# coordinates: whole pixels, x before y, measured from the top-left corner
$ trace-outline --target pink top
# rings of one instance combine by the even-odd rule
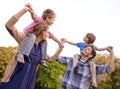
[[[32,28],[39,23],[42,23],[44,21],[43,18],[39,17],[36,17],[32,23],[27,26],[27,27],[23,29],[23,33],[26,34],[29,32],[30,32],[34,29]],[[49,38],[53,38],[55,36],[49,31],[48,30]]]

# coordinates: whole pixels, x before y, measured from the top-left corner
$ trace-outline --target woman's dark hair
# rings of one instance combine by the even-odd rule
[[[47,9],[43,12],[42,17],[44,21],[46,18],[52,19],[50,18],[52,18],[56,15],[54,11],[50,9]]]
[[[43,22],[41,23],[40,23],[35,26],[34,27],[32,32],[35,33],[36,37],[38,35],[43,31],[45,31],[49,29],[49,26]]]

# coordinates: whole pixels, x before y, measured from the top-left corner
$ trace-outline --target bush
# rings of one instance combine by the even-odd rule
[[[48,68],[44,68],[40,66],[39,65],[37,76],[36,86],[35,89],[62,89],[61,84],[62,79],[65,71],[66,69],[66,67],[65,66],[58,63],[59,62],[55,62],[53,63],[48,63],[49,67]]]
[[[17,48],[18,47],[6,47],[8,48],[4,47],[0,47],[0,80],[2,77],[6,67],[9,63],[11,59],[13,56],[13,55],[15,52]]]
[[[64,74],[66,70],[66,66],[59,64],[61,63],[55,62],[53,63],[46,63],[50,66],[48,68],[44,68],[40,66],[38,66],[37,75],[37,77],[35,89],[62,89],[61,84],[62,79]],[[97,89],[120,89],[120,76],[119,78],[120,74],[120,60],[119,58],[115,58],[115,71],[109,74],[105,75],[106,74],[100,75],[99,74],[97,80],[98,82],[98,87]],[[14,54],[17,48],[18,47],[0,47],[0,80],[2,77],[6,67],[10,61]],[[103,55],[97,54],[97,57],[96,55],[95,60],[96,64],[106,64],[108,62],[109,56],[107,55]],[[96,88],[94,88],[90,86],[90,89],[94,89]]]

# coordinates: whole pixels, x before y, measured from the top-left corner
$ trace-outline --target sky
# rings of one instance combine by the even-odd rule
[[[113,46],[114,48],[115,56],[120,57],[120,36],[119,32],[120,28],[120,0],[4,0],[0,2],[0,12],[1,10],[0,19],[0,47],[4,47],[15,46],[19,45],[17,43],[10,35],[7,31],[5,27],[5,24],[9,18],[23,8],[26,3],[31,3],[35,11],[38,16],[41,16],[43,11],[48,8],[52,9],[56,13],[57,17],[53,25],[51,26],[50,27],[50,31],[59,39],[63,38],[63,37],[69,40],[77,43],[83,41],[83,37],[89,32],[94,33],[96,37],[96,40],[94,44],[95,45],[98,47],[105,47],[109,45]],[[28,11],[19,21],[16,25],[16,27],[20,30],[18,31],[23,31],[23,30],[26,26],[32,22],[31,16],[30,15]],[[72,56],[77,53],[79,54],[79,48],[78,48],[75,46],[70,45],[66,43],[63,45],[65,46],[63,51],[62,51],[61,55],[66,56]],[[48,40],[48,54],[51,55],[55,52],[58,46],[53,40],[49,39]],[[106,51],[102,51],[101,54],[105,54],[109,52]]]

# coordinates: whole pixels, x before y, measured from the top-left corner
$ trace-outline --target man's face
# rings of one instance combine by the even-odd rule
[[[94,50],[90,47],[86,47],[88,48],[85,48],[82,52],[83,55],[87,57],[91,57],[92,55],[92,50]]]

